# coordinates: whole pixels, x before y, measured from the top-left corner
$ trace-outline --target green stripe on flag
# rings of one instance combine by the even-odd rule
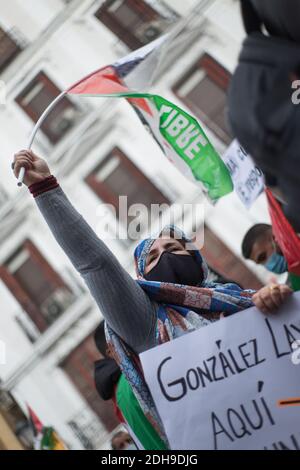
[[[189,166],[196,181],[201,181],[207,189],[209,196],[213,201],[233,191],[233,183],[229,171],[196,119],[172,103],[157,95],[153,95],[151,99],[155,104],[160,116],[160,132],[162,135],[180,157]]]
[[[211,200],[215,201],[223,196],[232,192],[234,187],[229,171],[227,167],[211,143],[200,125],[196,119],[176,105],[160,96],[156,95],[141,93],[126,92],[115,94],[100,94],[97,96],[110,97],[122,97],[128,99],[130,103],[136,110],[139,116],[150,128],[154,138],[155,138],[168,157],[180,171],[191,179],[196,183],[202,183],[206,189]],[[145,112],[145,110],[136,103],[130,101],[130,98],[134,98],[143,99],[150,107],[154,115],[152,116]],[[182,161],[178,165],[178,159]],[[185,169],[182,167],[185,163]]]
[[[300,276],[298,276],[292,273],[289,273],[289,278],[293,291],[300,291]]]

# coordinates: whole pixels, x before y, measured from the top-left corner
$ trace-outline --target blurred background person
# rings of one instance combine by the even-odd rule
[[[300,22],[300,1],[294,0],[241,0],[241,10],[247,37],[243,44],[237,68],[232,79],[229,94],[229,120],[233,134],[264,172],[268,186],[276,187],[287,204],[283,210],[296,231],[300,232],[300,213],[298,207],[300,195],[299,155],[300,139],[298,128],[300,117],[300,108],[292,97],[300,83],[294,82],[300,77],[299,58]]]
[[[242,253],[244,258],[251,260],[257,264],[262,265],[269,271],[277,275],[282,274],[288,271],[287,263],[279,247],[274,238],[272,230],[272,225],[261,223],[260,224],[256,224],[249,229],[242,242]]]

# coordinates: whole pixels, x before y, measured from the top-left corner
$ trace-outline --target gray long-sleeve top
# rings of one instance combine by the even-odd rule
[[[156,345],[155,338],[155,333],[157,317],[157,304],[149,299],[145,292],[120,264],[116,257],[100,239],[72,205],[61,188],[57,187],[42,194],[35,199],[39,209],[57,241],[76,269],[80,273],[94,298],[108,324],[136,353],[140,353]]]

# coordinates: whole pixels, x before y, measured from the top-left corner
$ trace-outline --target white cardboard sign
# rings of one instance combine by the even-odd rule
[[[264,189],[264,178],[261,170],[256,166],[251,157],[242,147],[237,140],[234,140],[228,148],[223,156],[223,160],[227,167],[231,175],[235,190],[238,196],[246,208],[250,208],[259,195]]]
[[[172,449],[189,450],[206,449],[210,450],[229,449],[300,449],[300,293],[294,295],[276,315],[265,316],[254,307],[226,318],[150,350],[140,355],[146,379],[161,417]],[[290,398],[296,402],[292,405],[281,405],[281,401],[289,403]]]

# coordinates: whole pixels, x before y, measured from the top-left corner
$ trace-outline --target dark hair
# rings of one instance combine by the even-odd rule
[[[168,226],[164,228],[163,229],[160,233],[158,238],[162,238],[164,235],[168,235],[171,238],[177,241],[181,244],[184,249],[186,249],[186,244],[187,242],[183,237],[181,238],[178,237],[178,233],[176,232],[175,228],[171,226]]]
[[[94,333],[94,340],[97,348],[100,353],[103,357],[107,357],[107,351],[106,353],[107,348],[107,344],[105,336],[104,325],[104,321],[102,321],[97,328]]]
[[[257,239],[263,235],[272,228],[269,224],[260,223],[255,225],[250,228],[244,237],[243,241],[242,242],[242,253],[244,257],[244,258],[249,259],[253,248],[254,243],[258,240]]]

